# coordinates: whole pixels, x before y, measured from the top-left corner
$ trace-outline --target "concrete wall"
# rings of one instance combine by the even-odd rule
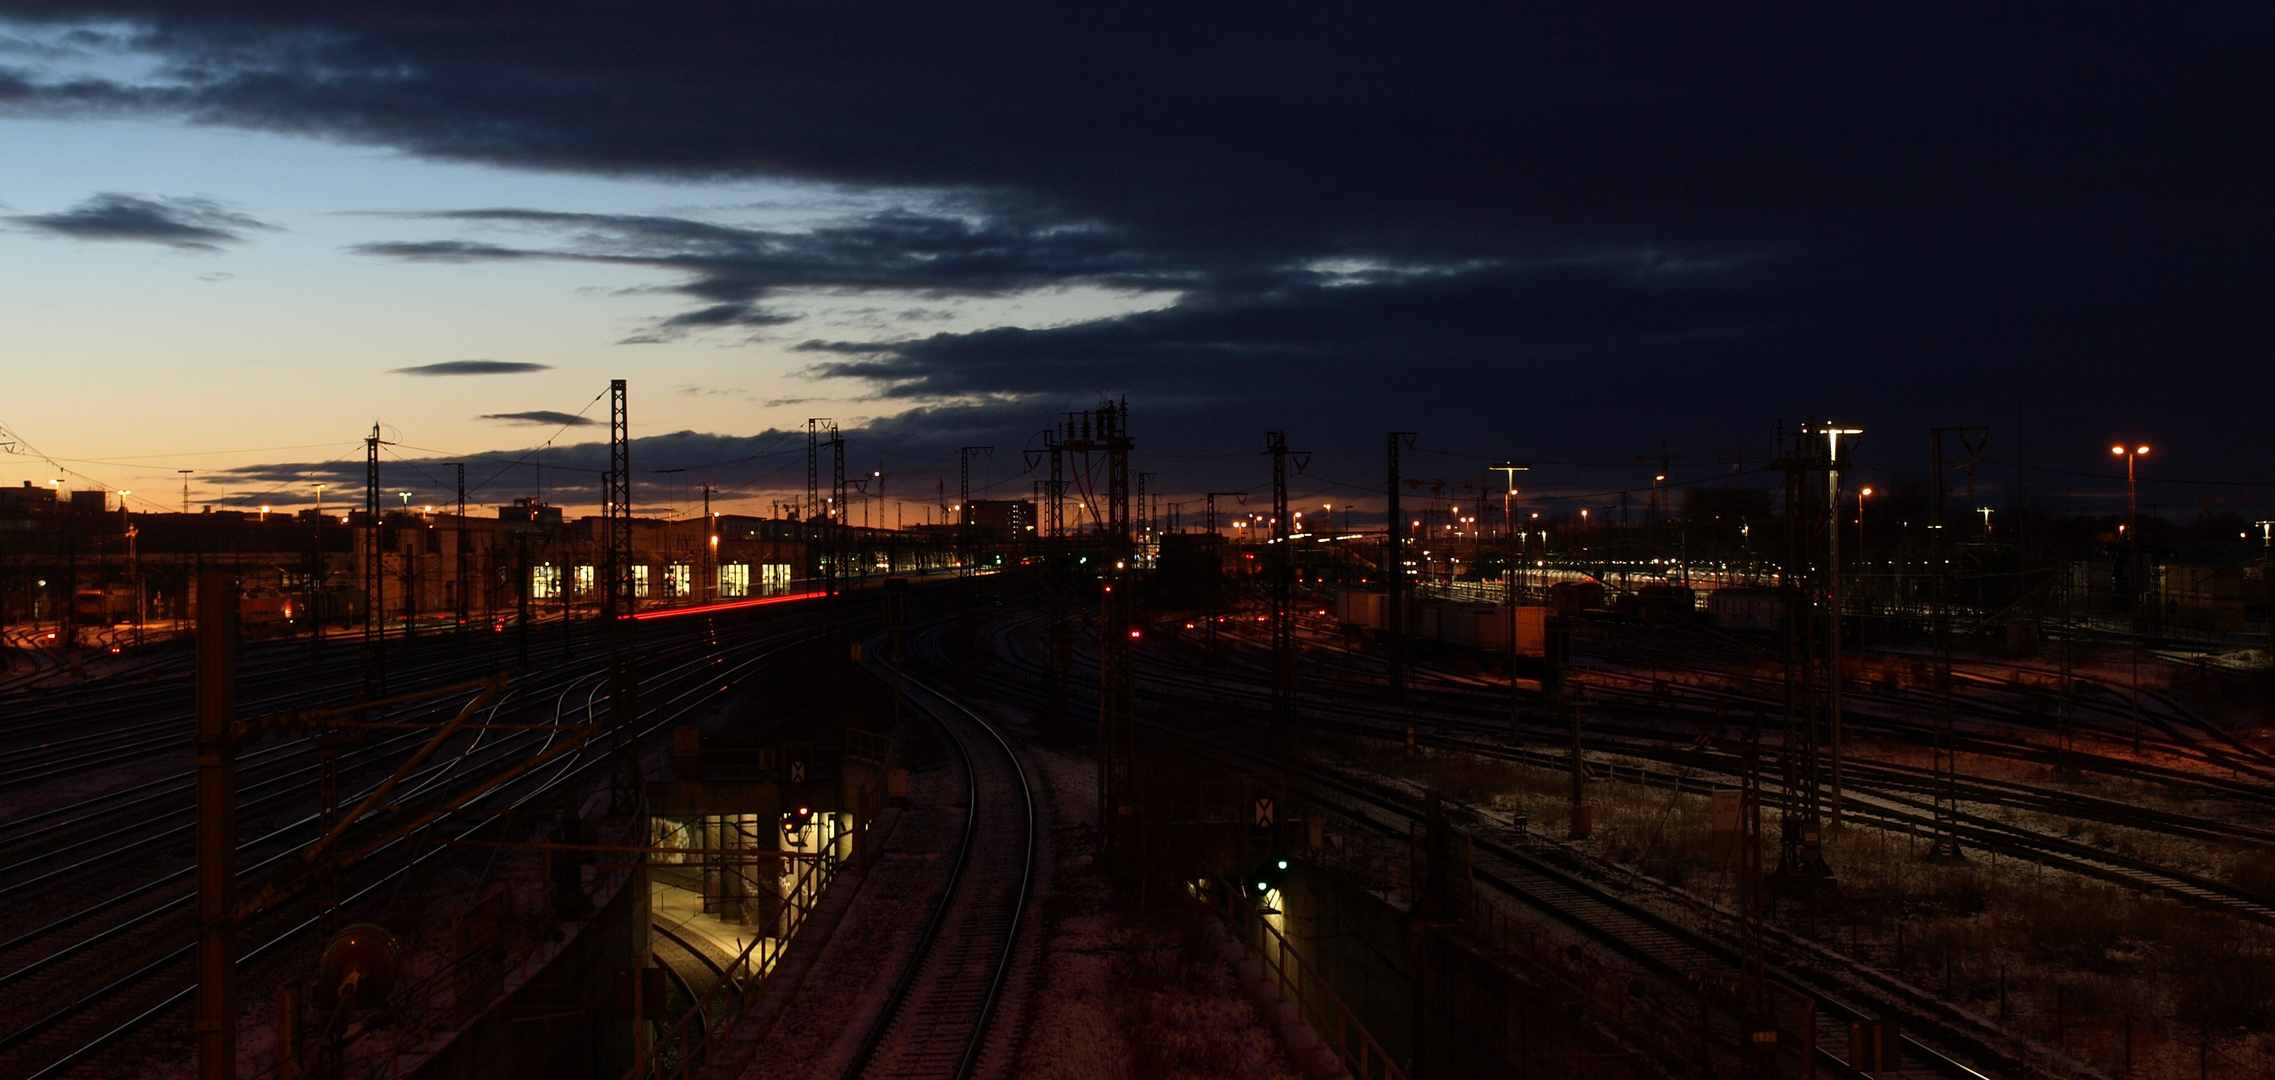
[[[1620,1080],[1663,1075],[1646,1060],[1628,1052],[1577,1012],[1578,1004],[1513,964],[1477,948],[1454,927],[1436,927],[1418,935],[1405,909],[1328,873],[1298,863],[1279,890],[1282,928],[1299,954],[1319,972],[1393,1060],[1408,1064],[1414,1080],[1466,1077],[1589,1078]],[[1421,971],[1419,996],[1414,972]]]
[[[417,1080],[620,1080],[633,1066],[633,1022],[617,1018],[613,1012],[614,972],[646,954],[650,927],[650,890],[645,871],[635,871],[591,918],[562,928],[575,934],[542,970],[470,1023],[444,1048],[408,1074]]]
[[[1335,991],[1391,1058],[1402,1062],[1411,1058],[1412,1008],[1411,954],[1405,912],[1378,897],[1298,862],[1280,887],[1281,929],[1299,954]]]

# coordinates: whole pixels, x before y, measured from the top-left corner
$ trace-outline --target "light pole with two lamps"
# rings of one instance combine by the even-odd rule
[[[2139,705],[2141,639],[2143,615],[2141,610],[2142,574],[2137,516],[2137,458],[2148,454],[2151,448],[2144,443],[2130,447],[2118,445],[2111,446],[2111,454],[2125,458],[2127,469],[2128,512],[2125,529],[2129,544],[2128,567],[2128,600],[2132,616],[2131,669],[2131,716],[2134,754],[2140,754],[2142,746]]]
[[[138,646],[143,642],[144,608],[145,603],[143,578],[139,562],[138,547],[138,530],[129,522],[127,497],[133,492],[123,489],[117,492],[120,498],[120,509],[122,528],[129,550],[130,571],[134,579],[137,603],[134,620],[135,632],[135,641]]]
[[[1516,571],[1517,555],[1513,522],[1513,498],[1518,492],[1514,484],[1515,473],[1522,471],[1530,472],[1530,462],[1500,461],[1488,466],[1489,471],[1503,471],[1507,480],[1504,496],[1504,530],[1507,547],[1505,571],[1504,601],[1510,685],[1510,732],[1512,740],[1519,737],[1519,698],[1517,684],[1517,659],[1519,654],[1517,638]]]
[[[1839,477],[1845,466],[1838,457],[1842,437],[1862,435],[1862,429],[1843,429],[1828,425],[1822,431],[1828,441],[1828,454],[1826,462],[1828,534],[1827,594],[1829,653],[1826,697],[1830,756],[1830,816],[1833,826],[1841,823],[1843,798],[1844,748],[1841,686],[1844,675],[1841,628],[1840,559],[1837,522]]]

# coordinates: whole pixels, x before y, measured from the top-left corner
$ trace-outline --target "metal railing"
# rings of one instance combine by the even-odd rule
[[[764,989],[799,929],[815,909],[836,873],[835,861],[823,855],[783,853],[798,868],[795,879],[786,890],[779,935],[757,935],[677,1021],[657,1035],[624,1080],[679,1080],[709,1061],[715,1048],[726,1041],[743,1017],[748,998]]]
[[[1333,1053],[1347,1073],[1358,1080],[1405,1080],[1406,1072],[1393,1061],[1345,1003],[1284,936],[1238,889],[1218,882],[1205,892],[1222,899],[1222,903],[1204,903],[1224,921],[1244,948],[1273,980],[1282,997],[1295,1003],[1301,1018]]]

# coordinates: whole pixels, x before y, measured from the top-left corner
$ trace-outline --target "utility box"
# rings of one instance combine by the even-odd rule
[[[1453,603],[1430,603],[1423,607],[1423,636],[1447,644],[1472,647],[1483,647],[1484,643],[1480,640],[1481,624],[1490,620],[1502,609],[1498,605]]]
[[[700,779],[702,741],[700,728],[689,725],[674,728],[672,757],[674,774],[679,779],[687,780]]]
[[[1338,592],[1336,600],[1336,615],[1341,624],[1379,630],[1383,627],[1382,613],[1386,594],[1345,589]]]
[[[1713,623],[1718,629],[1746,632],[1774,632],[1782,629],[1792,607],[1789,592],[1771,588],[1731,587],[1718,589],[1708,595],[1708,610]]]
[[[1515,608],[1516,654],[1521,657],[1543,657],[1546,653],[1546,621],[1552,609],[1544,606],[1520,605]],[[1509,650],[1509,607],[1494,605],[1474,615],[1475,646],[1483,651],[1504,656]]]
[[[1593,581],[1553,583],[1549,588],[1552,605],[1559,614],[1573,614],[1587,610],[1606,610],[1606,592],[1603,584]]]
[[[1695,590],[1684,584],[1652,584],[1643,586],[1636,591],[1642,610],[1648,613],[1661,614],[1688,615],[1695,613],[1697,607]]]
[[[2195,629],[2240,633],[2244,628],[2244,579],[2241,567],[2175,566],[2162,567],[2162,582],[2168,617],[2176,623]]]
[[[1743,823],[1743,811],[1744,793],[1739,790],[1716,790],[1710,794],[1710,809],[1711,813],[1709,845],[1712,856],[1723,861],[1736,856]]]
[[[1848,1063],[1853,1070],[1876,1080],[1886,1074],[1900,1071],[1901,1065],[1899,1032],[1896,1022],[1890,1017],[1851,1021],[1849,1025],[1850,1041]]]
[[[2038,653],[2039,625],[2035,619],[2016,619],[2008,621],[2006,625],[2007,639],[2007,648],[2009,655],[2020,657],[2034,656]]]

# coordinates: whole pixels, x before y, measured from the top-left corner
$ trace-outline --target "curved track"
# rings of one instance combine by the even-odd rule
[[[967,810],[962,838],[950,877],[918,942],[915,953],[845,1074],[846,1078],[955,1078],[973,1077],[989,1047],[1026,914],[1033,880],[1038,821],[1033,788],[1015,749],[997,728],[946,695],[904,676],[911,702],[934,719],[956,748],[964,764]]]
[[[0,1070],[33,1078],[59,1075],[186,1003],[189,915],[186,785],[170,777],[96,795],[58,813],[0,826],[12,844],[55,831],[68,841],[0,867],[0,891],[73,905],[0,943],[0,987],[18,1003],[42,996],[50,1004],[32,1016],[16,1015],[0,1034]],[[396,802],[448,790],[503,763],[541,752],[602,707],[602,681],[591,665],[569,663],[530,673],[490,707],[487,719],[546,724],[539,730],[478,731],[462,737],[403,781]],[[658,731],[701,707],[782,642],[801,636],[795,622],[738,620],[723,633],[702,619],[648,633],[642,735]],[[239,846],[240,880],[252,881],[311,838],[315,818],[295,805],[313,792],[314,755],[300,739],[269,756],[253,754]],[[449,815],[376,854],[341,881],[342,909],[348,911],[456,849],[418,841],[466,839],[501,820],[494,812]],[[608,755],[596,745],[566,756],[469,806],[478,812],[525,807],[549,793],[593,775]],[[308,937],[320,922],[292,903],[245,928],[240,941],[240,971]],[[350,806],[418,736],[381,738],[343,755],[342,801]],[[450,683],[473,658],[445,655],[398,672],[399,685]],[[141,737],[118,740],[107,756],[112,766],[146,752]],[[150,869],[122,857],[146,850],[166,868],[153,877],[121,878],[123,872]],[[431,705],[427,711],[455,712],[463,698]],[[106,972],[96,986],[84,982],[88,969]],[[134,728],[132,706],[112,712]],[[179,721],[167,743],[184,744]],[[118,820],[127,808],[146,811],[132,820]]]
[[[1740,960],[1731,942],[1676,923],[1632,900],[1536,858],[1513,843],[1495,841],[1488,827],[1478,830],[1473,876],[1480,885],[1536,909],[1633,961],[1638,967],[1686,980],[1695,972],[1733,973]],[[1222,742],[1190,730],[1147,724],[1151,730],[1204,748],[1207,754],[1285,771],[1313,801],[1368,829],[1403,839],[1424,815],[1412,794]],[[2009,1065],[1994,1036],[1934,999],[1922,995],[1902,1002],[1915,1028],[1935,1042]],[[1140,695],[1167,701],[1220,700],[1227,694],[1260,716],[1268,713],[1268,688],[1228,681],[1222,673],[1201,681],[1157,670],[1141,675]],[[1772,968],[1772,978],[1817,1005],[1819,1047],[1844,1045],[1847,1021],[1878,1011],[1849,997],[1842,985],[1829,986]],[[1353,718],[1327,721],[1325,727],[1378,738],[1396,738],[1411,715],[1344,698],[1334,712]],[[1928,1067],[1931,1074],[1968,1080],[1984,1075],[1926,1041],[1907,1035],[1907,1057]],[[1036,678],[985,676],[992,689],[1010,699],[1039,704]],[[1039,660],[1013,648],[998,650],[1025,674],[1040,673]],[[1508,747],[1440,735],[1433,740],[1503,755],[1512,753]],[[1506,734],[1506,712],[1492,731]],[[1307,701],[1308,725],[1320,722]],[[1893,995],[1872,987],[1882,1001]],[[1812,965],[1829,958],[1811,955]],[[1838,1068],[1829,1056],[1822,1065]]]

